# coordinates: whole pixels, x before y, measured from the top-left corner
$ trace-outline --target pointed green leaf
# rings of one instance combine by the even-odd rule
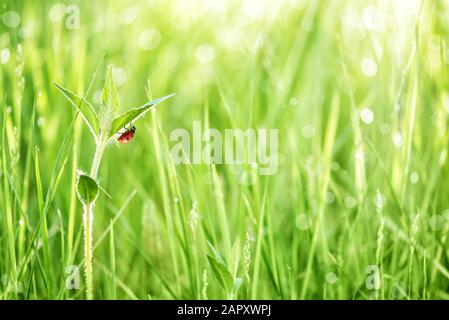
[[[220,263],[224,265],[226,265],[226,264],[218,251],[208,240],[207,241],[206,239],[207,243],[214,254],[216,260]]]
[[[161,102],[173,96],[174,96],[174,92],[173,94],[167,95],[149,102],[144,105],[140,107],[134,108],[128,111],[123,113],[117,117],[113,120],[112,125],[108,137],[109,138],[116,134],[120,130],[124,127],[135,121],[139,118],[144,116],[148,111]]]
[[[211,266],[212,271],[215,277],[222,288],[228,293],[230,288],[233,284],[233,280],[231,275],[226,266],[213,257],[207,254],[207,258]]]
[[[83,174],[82,174],[78,177],[77,188],[77,194],[79,199],[83,204],[87,205],[92,203],[97,199],[99,192],[98,184],[95,180],[88,176]]]
[[[114,116],[118,114],[119,108],[119,99],[113,78],[113,69],[110,65],[107,75],[101,98],[101,105],[102,103],[101,110],[102,110],[101,114],[109,112]]]
[[[98,135],[99,131],[98,117],[94,109],[91,104],[87,102],[84,98],[78,96],[66,89],[55,83],[54,84],[58,89],[71,103],[81,114],[82,116],[95,138],[96,139]]]

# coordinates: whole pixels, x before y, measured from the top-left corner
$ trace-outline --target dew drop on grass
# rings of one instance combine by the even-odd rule
[[[211,45],[205,44],[201,44],[203,45],[198,46],[195,51],[195,57],[197,61],[203,64],[205,64],[209,63],[213,61],[215,57],[215,49]]]
[[[410,176],[410,180],[412,184],[415,184],[419,182],[419,176],[416,172],[412,172]]]
[[[329,284],[333,284],[337,282],[338,278],[336,274],[334,272],[330,272],[326,274],[326,280]]]
[[[351,196],[349,196],[345,198],[344,203],[347,208],[351,209],[355,207],[357,203],[355,198]]]
[[[50,21],[56,22],[62,20],[65,14],[65,12],[66,8],[64,4],[60,3],[56,3],[50,8],[49,15]]]
[[[12,107],[10,106],[8,106],[6,110],[6,111],[9,115],[12,111]]]
[[[365,28],[371,31],[381,31],[383,28],[383,18],[382,13],[377,7],[373,5],[368,5],[364,10],[362,16],[363,26],[364,24]]]
[[[384,123],[380,125],[379,130],[382,135],[386,135],[390,134],[391,130],[391,128],[389,124]]]
[[[362,73],[368,77],[373,77],[377,74],[377,70],[378,70],[376,62],[371,58],[366,57],[362,59],[361,63],[361,67]]]
[[[368,108],[363,108],[360,113],[360,117],[362,121],[366,124],[370,124],[373,122],[374,118],[374,114],[372,110]]]
[[[307,230],[311,227],[312,223],[312,221],[309,215],[304,213],[301,213],[303,214],[299,214],[296,218],[296,220],[295,222],[298,229],[303,230]]]
[[[31,27],[23,27],[19,29],[19,35],[22,39],[26,39],[30,38],[33,34],[33,28]]]
[[[230,50],[234,50],[240,46],[241,37],[240,33],[232,28],[226,28],[221,31],[221,32],[219,36],[220,38],[220,42],[223,44],[226,49]]]
[[[152,29],[147,29],[141,32],[138,39],[138,44],[141,49],[148,51],[155,49],[160,44],[161,40],[161,35],[159,31],[157,29],[151,28]]]
[[[302,136],[307,139],[313,139],[315,137],[316,131],[314,126],[309,124],[303,127],[301,131]]]
[[[9,27],[10,28],[16,28],[20,25],[21,19],[20,15],[17,12],[13,11],[6,11],[2,16],[2,20],[5,26]]]
[[[329,191],[327,192],[326,192],[325,196],[325,200],[326,204],[332,204],[335,200],[335,196],[333,192]]]
[[[401,148],[403,144],[403,138],[401,133],[400,132],[396,132],[393,136],[393,143],[396,148]]]
[[[7,63],[9,61],[10,57],[10,52],[9,48],[3,48],[0,52],[0,63],[3,64]]]
[[[42,127],[45,123],[45,118],[43,117],[39,117],[37,121],[37,125],[40,127]]]

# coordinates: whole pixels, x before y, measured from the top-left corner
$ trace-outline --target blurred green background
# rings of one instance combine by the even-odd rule
[[[84,97],[98,108],[108,65],[112,65],[122,110],[144,104],[149,98],[145,90],[150,80],[153,99],[176,91],[176,96],[164,102],[153,112],[138,121],[136,138],[126,145],[109,147],[100,166],[99,184],[111,197],[102,192],[94,210],[94,298],[99,299],[441,299],[449,298],[448,241],[449,221],[447,148],[449,100],[447,75],[449,56],[447,48],[449,1],[388,1],[310,0],[273,1],[259,0],[229,1],[2,1],[0,8],[0,94],[2,138],[0,178],[0,299],[84,299],[82,212],[75,190],[77,169],[89,171],[95,146],[86,126],[80,119],[71,127],[76,112],[53,85],[53,81]],[[190,130],[195,119],[205,128],[229,129],[264,128],[279,129],[279,168],[274,176],[259,176],[247,165],[243,169],[225,165],[174,165],[170,159],[170,132],[178,127]]]

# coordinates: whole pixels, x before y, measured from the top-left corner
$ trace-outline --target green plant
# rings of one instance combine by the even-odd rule
[[[141,88],[149,76],[156,82],[151,87],[161,93],[177,92],[176,111],[161,108],[137,122],[138,132],[132,143],[123,148],[108,147],[102,156],[97,180],[112,196],[111,200],[100,191],[94,206],[94,299],[405,299],[449,299],[449,98],[448,1],[299,0],[267,1],[198,1],[156,1],[43,1],[3,0],[0,13],[0,299],[79,299],[85,297],[82,206],[75,191],[81,167],[89,177],[95,146],[83,120],[73,120],[74,111],[49,79],[65,86],[92,102],[91,96],[100,97],[103,80],[89,83],[104,52],[114,64],[114,77],[122,106],[133,106],[151,100]],[[257,176],[251,185],[243,184],[234,166],[173,164],[170,157],[174,127],[193,132],[192,122],[199,120],[203,129],[216,128],[224,137],[226,129],[279,128],[279,170],[274,176]],[[67,29],[64,11],[71,2],[80,8],[80,29]],[[80,289],[66,287],[67,270],[82,270]],[[7,11],[15,11],[21,18],[17,27],[8,26]]]
[[[86,295],[88,300],[93,299],[93,253],[92,249],[93,241],[93,230],[94,208],[99,192],[99,187],[97,179],[100,163],[105,150],[109,145],[115,141],[120,129],[125,128],[133,122],[142,117],[159,103],[173,96],[174,94],[167,95],[149,102],[141,106],[119,114],[120,105],[116,87],[115,88],[113,77],[113,69],[111,65],[108,69],[107,75],[101,98],[101,105],[98,113],[88,101],[55,83],[55,85],[59,90],[71,103],[82,116],[85,122],[93,136],[96,146],[95,152],[89,174],[83,173],[79,174],[76,188],[78,197],[83,207],[84,247],[84,254],[86,285]]]

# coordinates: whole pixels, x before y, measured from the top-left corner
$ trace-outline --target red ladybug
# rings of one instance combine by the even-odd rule
[[[117,139],[117,141],[121,144],[123,144],[127,143],[132,140],[134,136],[136,131],[136,127],[134,126],[129,127],[131,128],[124,128],[127,130],[121,134],[120,135]]]

